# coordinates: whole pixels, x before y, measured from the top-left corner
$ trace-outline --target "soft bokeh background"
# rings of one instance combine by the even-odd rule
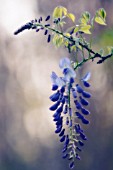
[[[55,49],[52,44],[47,44],[46,39],[41,33],[36,33],[32,31],[26,31],[16,36],[12,34],[17,28],[35,18],[42,16],[44,17],[51,13],[56,5],[63,5],[68,8],[69,11],[74,13],[78,18],[83,10],[88,10],[93,15],[98,8],[104,7],[107,12],[107,27],[97,26],[95,31],[97,35],[94,39],[94,48],[98,50],[98,49],[107,45],[113,45],[113,0],[78,0],[80,1],[72,0],[56,0],[52,1],[48,0],[0,0],[0,78],[0,170],[48,170],[52,169],[57,170],[68,170],[68,162],[61,158],[61,150],[62,146],[54,132],[55,128],[52,119],[52,115],[48,109],[51,103],[48,98],[51,93],[50,75],[53,70],[59,72],[58,64],[59,58],[69,55],[64,49]],[[86,133],[88,137],[88,140],[85,145],[81,154],[82,161],[76,161],[76,170],[113,170],[113,75],[113,60],[111,59],[102,65],[96,65],[96,62],[87,64],[82,68],[81,73],[91,70],[92,74],[91,82],[92,86],[91,89],[92,97],[90,107],[92,113],[90,117],[91,123],[89,127],[86,127]]]

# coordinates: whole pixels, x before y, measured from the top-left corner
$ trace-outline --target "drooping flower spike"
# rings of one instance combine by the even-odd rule
[[[86,125],[90,123],[89,122],[85,116],[89,115],[90,113],[86,108],[89,104],[88,100],[91,96],[91,94],[83,89],[91,86],[90,85],[88,81],[90,78],[90,73],[88,73],[82,78],[81,79],[81,86],[80,84],[76,84],[76,74],[73,68],[69,59],[68,58],[64,58],[60,60],[59,67],[61,68],[63,75],[62,77],[58,77],[56,73],[52,72],[51,76],[52,84],[52,90],[54,93],[50,96],[50,100],[55,103],[49,108],[53,113],[53,120],[56,124],[56,128],[55,133],[57,133],[58,134],[60,138],[60,142],[64,143],[64,145],[62,151],[62,158],[66,158],[70,161],[69,166],[71,169],[74,168],[75,163],[75,159],[81,160],[80,159],[80,157],[78,153],[82,150],[81,148],[84,144],[83,140],[87,140],[87,138],[80,124],[82,123]]]
[[[48,27],[50,27],[50,24],[48,22],[50,19],[50,15],[48,15],[45,19],[45,21],[42,25],[43,18],[41,17],[38,19],[33,20],[20,27],[19,29],[14,32],[14,35],[16,35],[24,31],[25,30],[29,30],[32,29],[37,31],[35,32],[39,32],[40,30],[44,30],[44,35],[47,35],[47,42],[49,43],[51,40],[51,35],[49,31]]]

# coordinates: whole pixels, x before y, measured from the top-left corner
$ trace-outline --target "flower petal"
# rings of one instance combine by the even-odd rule
[[[49,97],[51,101],[55,102],[58,101],[58,100],[60,96],[60,94],[58,90],[57,92],[52,95]]]
[[[68,111],[68,105],[66,104],[63,112],[65,115]]]
[[[80,136],[83,140],[87,140],[87,138],[84,133],[80,132]]]
[[[76,159],[81,160],[79,155],[76,153]]]
[[[69,168],[72,169],[74,168],[74,161],[73,161],[69,164]]]
[[[76,75],[75,71],[71,68],[65,68],[63,71],[64,77],[66,81],[66,82],[70,82],[71,77],[72,78],[75,78],[76,76]]]
[[[67,144],[68,146],[70,139],[69,141],[69,136],[67,134],[66,139],[65,143],[67,147]]]
[[[82,123],[87,124],[91,123],[86,119],[84,117],[82,120]]]
[[[49,108],[51,111],[55,111],[58,107],[60,103],[59,101],[57,102]]]
[[[73,98],[77,98],[77,94],[74,88],[71,88],[72,93],[73,97]]]
[[[46,21],[48,21],[50,19],[50,15],[48,15],[45,20]]]
[[[54,84],[52,86],[52,90],[54,91],[58,89],[58,85]]]
[[[83,97],[88,98],[92,97],[91,96],[91,94],[85,91],[82,92]]]
[[[63,103],[57,110],[58,113],[61,113],[63,110]]]
[[[61,137],[63,138],[60,139],[60,142],[64,142],[65,140],[65,135]]]
[[[91,73],[90,72],[86,73],[86,75],[81,79],[84,81],[88,81],[90,79],[91,75]]]
[[[89,111],[82,107],[81,110],[81,112],[85,115],[89,115],[91,113]]]
[[[89,102],[80,96],[80,98],[79,96],[81,104],[86,106],[90,103]]]
[[[75,100],[74,102],[76,106],[76,107],[79,111],[82,107],[78,100]]]
[[[65,158],[63,159],[67,158],[68,154],[67,153],[63,155],[62,158]]]
[[[65,129],[63,129],[60,133],[59,135],[60,137],[64,135]]]
[[[63,58],[60,60],[59,67],[62,69],[67,68],[71,66],[71,62],[70,62],[69,58]]]
[[[78,93],[82,93],[83,91],[82,87],[78,84],[76,84],[76,88]]]
[[[62,126],[61,126],[55,130],[55,133],[60,133],[62,129]]]
[[[79,144],[80,146],[84,146],[84,143],[80,140],[79,139]]]
[[[83,81],[84,86],[86,87],[90,87],[90,85],[87,81]]]
[[[51,76],[51,80],[53,84],[56,84],[56,80],[58,77],[55,72],[52,72]]]

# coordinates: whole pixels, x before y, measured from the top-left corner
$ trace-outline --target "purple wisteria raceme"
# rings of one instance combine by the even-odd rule
[[[38,19],[33,20],[20,27],[19,29],[14,32],[14,35],[16,35],[26,30],[31,30],[32,29],[36,31],[37,32],[42,31],[40,30],[44,30],[44,35],[47,35],[47,42],[49,43],[51,40],[51,35],[49,29],[47,28],[51,26],[50,25],[48,22],[50,19],[50,15],[49,15],[45,18],[45,22],[43,22],[43,18],[41,17]]]
[[[55,133],[57,133],[58,134],[60,138],[60,142],[64,143],[64,145],[62,151],[62,158],[66,158],[70,161],[69,166],[71,169],[74,168],[75,163],[75,159],[81,160],[80,159],[80,157],[78,153],[82,150],[81,148],[84,144],[83,140],[87,140],[87,138],[80,124],[82,124],[81,123],[85,125],[89,124],[89,120],[85,117],[91,113],[86,109],[89,104],[88,100],[91,96],[91,94],[84,89],[86,89],[91,86],[90,85],[88,81],[90,78],[90,73],[87,73],[84,77],[80,79],[80,84],[76,83],[77,79],[76,78],[76,74],[71,64],[71,62],[68,58],[64,58],[60,60],[59,66],[62,71],[63,75],[62,77],[57,76],[56,72],[52,72],[51,77],[52,85],[52,89],[53,93],[50,97],[50,99],[53,103],[53,105],[49,108],[53,113],[53,121],[55,122],[56,128]]]

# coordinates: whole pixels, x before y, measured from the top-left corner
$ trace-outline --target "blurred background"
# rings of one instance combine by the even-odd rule
[[[51,103],[48,98],[51,94],[51,88],[50,75],[53,70],[59,73],[58,63],[60,58],[69,55],[64,49],[55,49],[52,44],[47,44],[46,39],[41,32],[35,34],[35,31],[26,31],[14,37],[13,32],[22,25],[33,19],[38,18],[41,16],[45,18],[48,14],[52,14],[53,9],[58,5],[63,5],[78,18],[84,10],[88,10],[93,15],[98,8],[103,7],[107,12],[107,27],[97,26],[96,25],[94,37],[94,49],[98,50],[98,49],[107,45],[113,46],[113,0],[78,0],[80,1],[72,0],[57,0],[53,1],[47,0],[0,0],[0,78],[0,170],[48,170],[52,169],[57,170],[68,170],[68,161],[63,160],[61,157],[61,152],[62,146],[54,132],[55,128],[54,124],[52,120],[52,115],[48,108],[50,107]],[[96,60],[92,63],[90,62],[82,68],[82,73],[84,74],[88,71],[92,71],[91,84],[92,84],[91,88],[92,98],[90,104],[91,113],[90,117],[91,125],[85,128],[88,139],[81,154],[82,161],[76,161],[76,165],[75,169],[80,170],[113,170],[113,75],[113,59],[110,59],[102,65],[96,65]]]

